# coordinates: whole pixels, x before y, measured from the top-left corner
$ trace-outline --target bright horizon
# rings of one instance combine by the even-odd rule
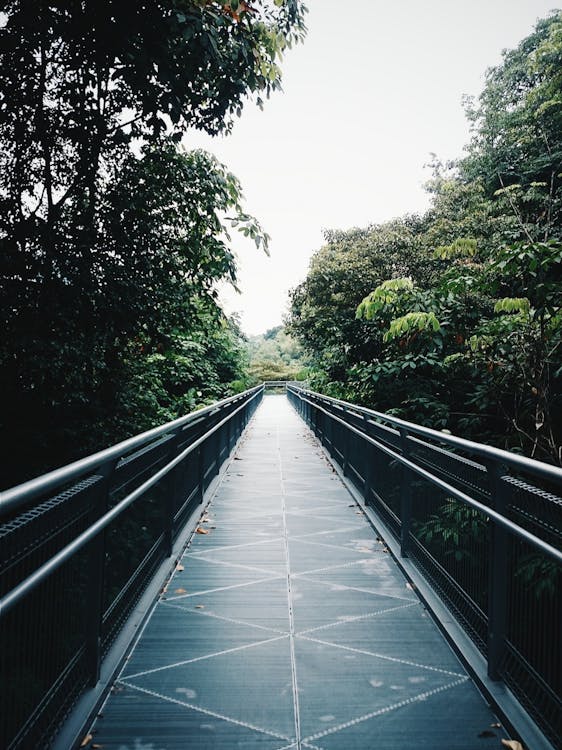
[[[304,43],[288,51],[282,65],[284,91],[274,94],[261,111],[249,102],[230,136],[213,138],[191,130],[182,141],[187,148],[203,148],[215,154],[241,181],[247,211],[256,216],[271,237],[269,259],[250,242],[233,234],[233,246],[238,258],[240,295],[230,288],[220,291],[226,313],[240,313],[243,332],[253,336],[281,323],[288,306],[288,292],[305,278],[311,255],[323,245],[323,230],[362,227],[406,214],[424,212],[430,203],[422,185],[431,177],[426,165],[434,152],[443,161],[460,157],[470,136],[462,104],[463,95],[478,96],[484,85],[486,69],[501,62],[501,50],[513,48],[534,29],[536,21],[557,7],[549,0],[475,0],[469,3],[441,0],[407,1],[391,6],[378,0],[351,0],[344,8],[334,0],[308,0],[308,34]]]

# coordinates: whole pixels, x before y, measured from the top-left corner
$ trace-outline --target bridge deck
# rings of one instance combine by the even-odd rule
[[[198,528],[208,533],[195,534],[185,556],[156,607],[94,727],[94,743],[107,750],[184,750],[188,748],[324,748],[328,750],[422,747],[451,750],[499,747],[502,730],[494,727],[497,721],[366,519],[324,457],[316,441],[283,396],[266,397]]]

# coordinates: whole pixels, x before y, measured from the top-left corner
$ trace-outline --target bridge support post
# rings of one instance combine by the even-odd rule
[[[406,466],[401,465],[401,504],[400,549],[401,557],[407,558],[410,546],[411,521],[412,509],[412,495],[411,474]],[[406,429],[400,428],[400,433],[402,454],[404,458],[409,458],[409,452],[408,435]]]
[[[488,654],[488,676],[493,680],[500,680],[502,663],[505,655],[507,616],[508,550],[508,532],[497,523],[490,521],[489,547],[488,628],[487,636]],[[505,488],[501,478],[506,469],[500,464],[494,463],[488,465],[487,469],[489,477],[493,508],[502,515],[506,515],[507,505]]]
[[[362,441],[364,454],[364,470],[363,497],[366,505],[371,504],[372,492],[371,493],[374,476],[373,467],[373,445],[367,441]],[[365,433],[369,435],[368,422],[368,417],[364,414],[365,428]]]
[[[197,461],[198,481],[198,495],[199,503],[202,503],[203,501],[205,490],[205,446],[204,441],[196,450]]]
[[[231,423],[231,419],[229,419],[225,425],[226,433],[226,435],[227,459],[230,454],[232,447]]]
[[[181,490],[180,475],[181,477],[181,463],[171,471],[165,488],[163,529],[164,533],[164,553],[165,557],[170,557],[173,551],[174,521],[175,514],[179,504],[179,497]],[[178,430],[173,433],[169,455],[169,460],[173,460],[179,452],[179,442],[181,431]]]
[[[348,473],[348,469],[350,446],[350,430],[346,427],[341,428],[344,430],[342,451],[343,457],[343,464],[342,468],[344,477],[346,477]],[[347,411],[344,406],[343,412],[346,419],[347,417]]]
[[[105,563],[106,547],[106,528],[93,539],[90,545],[88,570],[89,574],[88,589],[92,605],[86,625],[85,644],[87,670],[89,675],[90,686],[94,687],[99,682],[101,661],[101,642],[104,608]],[[102,478],[100,485],[99,505],[94,508],[95,521],[109,510],[109,495],[111,478],[116,465],[116,461],[111,461],[101,467],[98,473]]]
[[[221,463],[221,454],[222,440],[223,428],[219,428],[215,434],[215,457],[214,461],[215,465],[215,475],[219,474]]]

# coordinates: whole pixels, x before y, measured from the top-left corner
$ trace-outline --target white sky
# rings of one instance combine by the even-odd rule
[[[502,49],[511,48],[531,32],[536,20],[561,4],[558,0],[323,0],[308,0],[308,35],[304,43],[287,52],[283,65],[283,89],[266,102],[263,113],[249,103],[230,136],[213,138],[191,131],[183,142],[189,148],[204,148],[214,153],[242,182],[247,211],[257,217],[271,237],[270,259],[241,237],[233,243],[239,260],[241,296],[229,290],[222,293],[226,312],[240,312],[245,333],[254,335],[281,323],[288,304],[287,292],[305,278],[311,254],[323,244],[322,229],[360,227],[407,213],[423,211],[429,205],[422,186],[431,174],[425,167],[432,151],[444,160],[459,157],[469,137],[461,102],[463,94],[478,95],[483,87],[485,69],[500,62]]]

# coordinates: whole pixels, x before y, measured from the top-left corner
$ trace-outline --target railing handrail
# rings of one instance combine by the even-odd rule
[[[559,676],[555,668],[557,656],[544,652],[543,644],[556,636],[560,625],[558,566],[562,565],[559,499],[551,492],[562,486],[562,469],[424,427],[291,384],[287,391],[290,401],[320,441],[352,493],[361,503],[389,549],[397,556],[455,645],[461,632],[470,666],[490,695],[496,696],[505,712],[522,724],[526,746],[551,747],[550,738],[561,739]],[[454,501],[474,511],[464,525]],[[524,472],[547,480],[547,493],[536,480],[519,481]],[[516,695],[504,703],[506,692],[494,686],[501,679]],[[548,526],[538,527],[536,522],[552,519]],[[445,617],[444,604],[454,618]]]
[[[493,509],[478,501],[431,473],[414,462],[398,453],[374,438],[368,435],[339,417],[329,412],[310,399],[298,396],[307,402],[367,441],[420,476],[434,484],[466,505],[484,514],[504,528],[558,562],[562,564],[562,552]]]
[[[36,570],[0,599],[0,616],[4,616],[16,603],[22,599],[96,536],[128,507],[159,481],[237,413],[258,395],[262,388],[259,386],[243,393],[247,396],[244,403],[190,444],[182,451],[147,480],[124,498],[115,506],[90,526]]]
[[[400,429],[404,429],[411,433],[421,435],[467,451],[482,458],[517,468],[538,476],[556,481],[562,482],[562,468],[531,458],[512,453],[506,450],[487,445],[419,425],[393,416],[309,390],[293,384],[288,384],[288,389],[309,394],[320,400],[341,406],[345,410],[349,410],[387,422]]]
[[[118,459],[164,434],[169,433],[228,405],[263,389],[263,383],[248,390],[214,403],[164,424],[141,433],[95,453],[15,486],[0,493],[0,517],[18,510],[35,498],[94,471],[105,464]]]

